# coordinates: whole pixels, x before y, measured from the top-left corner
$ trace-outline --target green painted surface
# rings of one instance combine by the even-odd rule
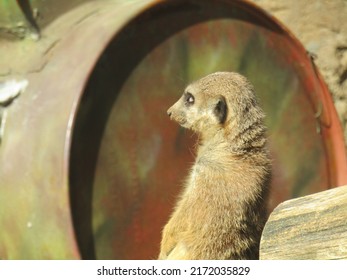
[[[70,10],[84,3],[92,1],[93,0],[14,0],[0,0],[0,39],[7,39],[14,40],[23,39],[27,37],[36,40],[38,39],[38,33],[57,18]],[[106,0],[97,0],[100,1],[108,1]]]
[[[14,24],[19,21],[24,20],[23,14],[20,10],[19,6],[17,5],[17,1],[9,0],[1,0],[0,3],[0,26],[2,27],[10,24]]]

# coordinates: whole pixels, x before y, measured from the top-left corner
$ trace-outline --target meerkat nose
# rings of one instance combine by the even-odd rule
[[[167,112],[168,116],[171,117],[172,113],[170,110],[170,108]]]

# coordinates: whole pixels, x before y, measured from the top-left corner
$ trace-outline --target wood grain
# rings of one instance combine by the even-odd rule
[[[286,201],[280,204],[271,214],[263,232],[260,247],[260,259],[347,259],[347,186],[343,186],[311,195]]]

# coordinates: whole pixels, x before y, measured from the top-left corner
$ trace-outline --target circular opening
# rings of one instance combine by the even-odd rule
[[[179,97],[188,83],[202,76],[217,71],[236,71],[248,77],[253,84],[267,116],[271,154],[274,162],[270,210],[283,200],[326,189],[330,186],[334,175],[328,172],[329,154],[325,147],[325,139],[319,132],[315,116],[319,103],[320,86],[302,47],[268,16],[251,6],[236,2],[219,1],[212,4],[204,1],[170,1],[152,7],[128,23],[124,29],[116,35],[101,56],[90,77],[79,107],[74,128],[71,152],[70,189],[74,223],[81,252],[83,258],[117,259],[154,259],[158,254],[162,228],[168,219],[183,181],[194,159],[195,136],[169,120],[165,112]]]

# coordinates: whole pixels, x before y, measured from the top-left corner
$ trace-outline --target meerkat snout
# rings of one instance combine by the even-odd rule
[[[171,217],[163,230],[159,259],[258,259],[261,233],[267,217],[266,208],[271,171],[271,165],[266,146],[266,129],[263,121],[264,114],[257,102],[253,87],[247,79],[238,73],[226,72],[217,72],[202,78],[192,83],[187,87],[179,100],[168,109],[167,113],[171,119],[177,122],[182,126],[198,133],[199,144],[197,148],[196,158],[185,184],[183,191]]]

